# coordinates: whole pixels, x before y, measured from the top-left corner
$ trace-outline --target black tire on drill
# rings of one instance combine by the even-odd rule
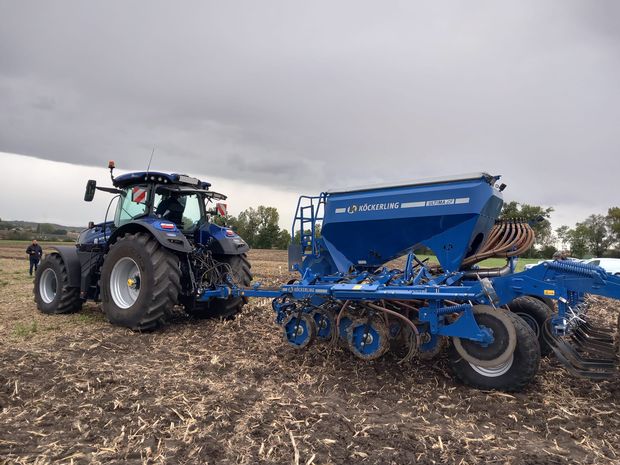
[[[544,325],[547,320],[553,313],[548,305],[542,300],[532,296],[522,296],[514,300],[508,304],[509,309],[515,314],[522,318],[525,323],[534,331],[539,341],[541,356],[546,356],[552,353],[553,350],[544,337],[543,331]]]
[[[557,309],[556,304],[554,300],[546,297],[534,296],[529,296],[542,302],[546,304],[553,313],[555,313]]]
[[[83,302],[80,296],[80,289],[77,287],[69,287],[69,277],[66,265],[60,255],[55,252],[46,256],[38,267],[35,275],[34,286],[34,294],[37,307],[42,313],[49,314],[63,314],[76,312],[80,310]],[[45,280],[50,279],[55,282],[53,300],[46,302],[41,293],[41,280],[43,276]]]
[[[109,251],[104,258],[101,274],[101,292],[103,309],[110,323],[129,328],[136,331],[146,331],[154,328],[170,313],[177,302],[181,286],[180,281],[181,275],[178,256],[161,246],[159,242],[147,233],[130,233],[122,236],[111,246]],[[110,291],[112,270],[119,261],[127,257],[134,261],[138,268],[140,273],[139,293],[134,303],[127,308],[121,308],[115,302]]]
[[[465,384],[478,389],[491,390],[500,390],[510,392],[522,391],[533,379],[538,371],[540,359],[540,353],[538,341],[532,329],[520,318],[507,311],[506,315],[512,322],[516,331],[517,343],[513,355],[512,363],[506,372],[498,376],[486,376],[475,370],[470,363],[463,359],[451,343],[449,355],[449,361],[455,376]]]
[[[251,266],[246,253],[238,255],[215,255],[214,259],[222,263],[226,263],[230,266],[234,283],[241,287],[249,287],[252,281]],[[213,299],[209,302],[207,312],[209,316],[224,318],[232,318],[240,312],[247,301],[247,297],[230,297],[227,299]]]

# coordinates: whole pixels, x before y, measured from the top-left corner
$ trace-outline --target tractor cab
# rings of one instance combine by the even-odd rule
[[[180,232],[186,237],[200,241],[200,229],[209,229],[211,215],[226,215],[226,205],[217,201],[226,200],[225,195],[209,190],[211,184],[183,174],[155,172],[149,171],[124,174],[117,177],[113,176],[114,162],[109,163],[113,188],[97,186],[94,180],[88,180],[84,200],[91,201],[96,190],[117,194],[110,204],[116,200],[116,208],[113,218],[108,217],[108,212],[100,231],[101,235],[108,235],[119,229],[136,222],[153,226],[156,230],[165,231],[170,235]],[[90,235],[97,234],[97,231],[91,231]]]
[[[117,228],[140,217],[150,217],[168,220],[185,233],[191,233],[208,221],[208,215],[215,212],[207,209],[208,205],[217,200],[225,200],[227,196],[209,190],[210,184],[185,175],[154,172],[139,172],[122,175],[112,179],[116,188],[122,191],[120,200],[117,206],[114,223]]]
[[[116,228],[141,218],[155,220],[166,220],[187,235],[192,235],[203,225],[209,222],[209,216],[216,213],[214,201],[227,199],[224,195],[208,190],[208,183],[203,183],[194,178],[175,174],[171,175],[160,173],[132,173],[115,179],[114,183],[120,192],[113,223]]]

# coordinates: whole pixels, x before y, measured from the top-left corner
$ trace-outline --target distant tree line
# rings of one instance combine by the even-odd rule
[[[582,258],[587,255],[599,257],[609,256],[610,257],[620,257],[620,207],[613,207],[608,209],[607,215],[593,214],[581,222],[576,223],[574,229],[564,225],[554,230],[558,240],[562,248],[569,248],[572,255],[578,258]]]
[[[519,203],[514,201],[505,203],[502,210],[501,218],[508,219],[521,218],[529,221],[536,233],[536,240],[534,246],[526,253],[526,257],[551,258],[557,250],[567,250],[572,257],[581,258],[588,256],[605,257],[620,257],[620,207],[609,208],[607,215],[593,214],[581,222],[576,223],[573,229],[564,224],[553,231],[549,218],[554,208]]]
[[[67,227],[46,223],[37,223],[21,221],[4,221],[0,218],[0,238],[12,240],[29,240],[33,239],[61,241],[74,241],[75,231],[70,231]]]
[[[256,208],[251,207],[243,211],[237,217],[230,215],[213,217],[213,221],[217,224],[230,227],[246,241],[250,247],[260,249],[287,249],[291,239],[290,233],[285,229],[279,228],[279,214],[276,208],[261,205]]]

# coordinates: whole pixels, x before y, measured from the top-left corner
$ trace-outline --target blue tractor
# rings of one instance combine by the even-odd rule
[[[49,314],[78,312],[85,300],[101,301],[104,312],[111,323],[141,331],[153,329],[168,316],[176,305],[182,305],[187,313],[198,316],[234,317],[248,299],[240,295],[221,299],[201,299],[203,292],[221,285],[248,287],[252,279],[247,253],[249,246],[232,229],[217,225],[210,219],[226,206],[215,202],[227,199],[224,195],[211,191],[209,183],[185,175],[156,172],[136,172],[113,177],[114,163],[110,162],[109,166],[113,187],[99,187],[94,180],[88,180],[84,200],[92,202],[96,189],[113,194],[103,223],[90,225],[80,235],[75,246],[57,246],[44,259],[36,274],[34,288],[35,300],[40,311]],[[115,200],[116,206],[113,219],[106,218]]]

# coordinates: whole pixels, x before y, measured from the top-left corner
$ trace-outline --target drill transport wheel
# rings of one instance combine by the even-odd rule
[[[512,392],[519,391],[526,387],[534,378],[538,370],[540,359],[540,350],[537,337],[531,328],[519,317],[511,313],[500,310],[493,310],[489,311],[485,309],[484,313],[476,313],[476,319],[480,325],[492,328],[495,336],[500,328],[497,322],[511,326],[516,338],[516,344],[514,350],[506,357],[495,357],[499,361],[493,366],[481,366],[466,360],[457,349],[454,343],[454,337],[450,350],[449,360],[453,371],[458,379],[470,386],[480,389],[494,389]],[[492,322],[491,318],[487,317],[492,312],[502,313],[502,317],[498,317],[496,322]],[[482,352],[484,348],[478,344],[478,352]],[[504,333],[508,333],[507,327]],[[495,344],[491,344],[490,349]],[[464,346],[469,348],[469,344]]]
[[[477,366],[487,368],[500,366],[506,363],[511,357],[515,349],[517,341],[516,336],[516,331],[511,318],[508,317],[509,313],[503,310],[498,310],[490,306],[478,305],[473,308],[475,320],[482,328],[488,328],[492,333],[494,340],[491,344],[483,345],[477,342],[457,337],[453,338],[453,346],[462,358]]]

